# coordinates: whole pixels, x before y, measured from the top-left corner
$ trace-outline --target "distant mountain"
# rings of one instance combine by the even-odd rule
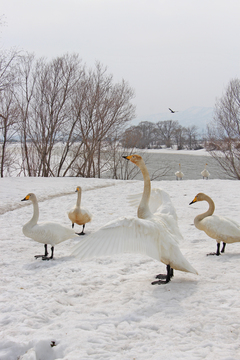
[[[137,126],[140,122],[145,121],[155,123],[166,120],[174,120],[178,121],[180,125],[186,127],[194,125],[198,127],[199,131],[205,132],[207,125],[213,118],[213,108],[209,107],[191,107],[185,110],[172,113],[169,110],[163,113],[154,114],[140,117],[137,118],[132,121],[131,124]]]

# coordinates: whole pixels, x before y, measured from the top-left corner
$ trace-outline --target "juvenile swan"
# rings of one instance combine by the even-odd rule
[[[20,201],[26,201],[30,200],[33,204],[33,215],[30,221],[25,224],[22,229],[24,235],[36,241],[44,244],[45,250],[45,255],[35,255],[35,258],[41,257],[42,260],[46,260],[53,259],[54,249],[55,245],[73,237],[77,236],[73,230],[54,222],[47,222],[37,223],[39,218],[39,209],[37,199],[34,193],[29,193],[25,198]],[[47,246],[49,243],[51,246],[51,255],[49,258],[48,255]]]
[[[82,190],[80,186],[79,185],[76,189],[77,194],[78,193],[76,205],[68,212],[68,216],[69,218],[72,222],[72,228],[74,228],[74,223],[78,224],[79,225],[83,225],[82,232],[78,233],[78,235],[82,235],[86,234],[84,232],[85,224],[91,221],[92,220],[92,216],[90,212],[86,209],[82,207],[80,207],[81,201],[81,196]]]
[[[167,220],[158,208],[155,213],[150,212],[149,201],[151,190],[151,186],[149,174],[145,164],[141,156],[137,155],[123,157],[140,167],[144,180],[144,188],[141,200],[137,212],[138,218],[132,217],[123,217],[111,222],[107,224],[96,232],[92,234],[78,244],[72,254],[77,256],[81,259],[104,255],[109,255],[126,252],[145,254],[162,262],[167,265],[167,275],[163,276],[161,274],[156,277],[161,279],[151,284],[161,284],[168,283],[173,275],[173,269],[197,274],[197,272],[184,257],[181,252],[178,245],[178,236],[171,226],[171,220],[172,214]],[[176,225],[174,220],[172,224]]]
[[[175,173],[176,177],[176,180],[178,180],[179,178],[181,181],[184,175],[181,170],[181,165],[179,162],[179,170]]]
[[[204,180],[204,178],[208,179],[209,178],[210,174],[206,168],[207,164],[208,165],[206,162],[204,170],[201,172],[201,174],[203,178]]]
[[[236,222],[225,217],[221,216],[213,215],[215,209],[215,205],[213,201],[210,197],[203,193],[198,193],[193,200],[189,205],[190,205],[198,201],[207,201],[209,205],[209,209],[205,213],[197,215],[194,220],[195,227],[200,230],[204,231],[210,238],[216,239],[217,243],[217,249],[216,253],[211,253],[206,255],[215,255],[220,256],[220,244],[223,240],[223,245],[221,251],[223,254],[225,250],[226,243],[240,242],[240,225]]]

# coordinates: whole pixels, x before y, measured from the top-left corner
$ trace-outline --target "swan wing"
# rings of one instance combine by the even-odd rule
[[[52,246],[66,240],[77,236],[74,230],[70,228],[68,228],[60,224],[53,222],[42,222],[44,223],[39,223],[33,226],[28,226],[28,224],[27,224],[23,227],[23,231],[24,235],[38,242],[46,244],[51,244]]]
[[[152,189],[150,196],[149,203],[149,208],[152,213],[159,212],[168,214],[169,213],[177,219],[177,215],[174,207],[170,198],[169,194],[162,189],[160,188],[154,188],[156,189]],[[137,207],[139,204],[142,197],[142,193],[137,193],[139,194],[132,194],[128,196],[128,201],[131,206]]]
[[[169,194],[160,188],[152,189],[149,202],[149,206],[150,210],[154,215],[154,216],[163,226],[167,227],[168,231],[172,236],[177,243],[183,239],[182,235],[179,229],[178,223],[178,219],[176,211],[170,198]],[[142,193],[138,194],[129,195],[128,200],[132,206],[138,206],[141,199]]]
[[[201,173],[201,175],[205,177],[209,177],[210,173],[209,174],[208,170],[204,169]]]
[[[232,220],[225,217],[214,215],[206,217],[202,221],[201,219],[201,224],[204,228],[204,231],[208,234],[216,235],[211,237],[217,238],[221,237],[221,239],[227,238],[230,237],[236,238],[240,238],[240,225],[236,222]]]
[[[73,251],[72,255],[79,257],[81,259],[91,258],[97,256],[103,256],[121,253],[142,253],[160,261],[161,255],[158,239],[159,235],[158,229],[155,223],[149,220],[134,218],[129,218],[123,217],[109,223],[104,226],[94,233],[88,236],[77,245]]]
[[[173,205],[169,195],[168,193],[161,189],[153,189],[154,198],[159,200],[159,205],[155,212],[154,216],[160,220],[168,230],[168,231],[172,236],[177,243],[181,240],[183,239],[182,235],[179,229],[178,223],[178,219],[176,211]]]

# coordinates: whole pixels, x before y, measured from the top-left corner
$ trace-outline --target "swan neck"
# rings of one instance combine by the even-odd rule
[[[31,224],[37,224],[39,217],[39,208],[38,204],[37,199],[33,199],[32,201],[33,205],[33,215],[31,221],[30,219]]]
[[[138,209],[138,217],[141,218],[146,218],[150,213],[149,206],[149,202],[151,190],[151,183],[149,174],[147,168],[145,164],[142,164],[140,168],[140,165],[139,167],[142,173],[144,181],[144,187],[141,201],[140,202]]]
[[[81,191],[78,191],[78,193],[76,205],[78,207],[80,207],[81,201]]]
[[[194,220],[195,223],[198,223],[205,218],[209,216],[213,215],[215,209],[215,205],[212,199],[206,195],[205,194],[204,200],[208,201],[209,207],[207,211],[203,213],[198,215]]]

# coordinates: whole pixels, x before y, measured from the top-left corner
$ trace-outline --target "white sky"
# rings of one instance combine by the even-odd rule
[[[137,117],[167,111],[168,107],[181,111],[192,106],[214,107],[216,98],[221,96],[230,79],[240,76],[240,0],[96,0],[1,0],[0,16],[4,15],[5,25],[1,27],[0,48],[5,49],[13,47],[36,53],[37,57],[43,56],[50,58],[68,53],[78,53],[89,68],[98,60],[108,68],[109,73],[114,74],[114,81],[120,81],[123,77],[135,91],[136,95],[134,102],[137,106]]]

